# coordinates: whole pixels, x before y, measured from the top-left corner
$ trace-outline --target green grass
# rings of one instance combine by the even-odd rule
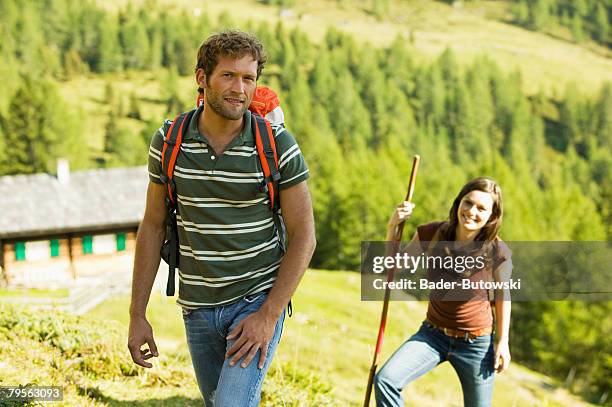
[[[100,322],[90,318],[76,317],[58,312],[32,311],[19,307],[0,305],[0,384],[13,386],[31,384],[61,386],[64,390],[63,401],[53,404],[60,406],[74,406],[131,405],[125,401],[137,400],[133,405],[141,405],[140,401],[145,399],[150,406],[173,405],[198,406],[198,392],[193,382],[186,355],[168,353],[156,363],[157,367],[146,372],[136,369],[126,352],[125,335],[120,324],[113,321]]]
[[[69,289],[56,289],[52,290],[48,289],[43,289],[29,288],[27,289],[0,289],[0,298],[30,297],[41,298],[63,298],[68,297],[69,293]]]
[[[127,334],[125,324],[109,318],[101,319],[97,316],[75,317],[59,312],[41,312],[0,304],[0,385],[13,386],[32,384],[62,386],[64,393],[63,401],[53,405],[63,406],[202,406],[188,354],[184,346],[172,345],[160,337],[158,343],[164,350],[158,359],[153,360],[154,367],[149,370],[142,369],[132,363],[126,347]],[[318,406],[333,405],[329,393],[331,386],[320,379],[316,373],[307,371],[302,368],[277,364],[271,369],[262,398],[262,405]],[[0,401],[0,406],[8,405]]]
[[[357,273],[309,270],[293,300],[295,316],[286,319],[282,340],[272,365],[271,379],[266,380],[265,389],[273,389],[285,380],[300,380],[310,386],[330,386],[329,394],[324,392],[323,397],[330,397],[336,406],[361,405],[376,338],[381,306],[379,302],[360,302],[360,279]],[[587,405],[558,387],[552,380],[513,363],[508,371],[496,378],[493,406],[548,406]],[[460,406],[462,398],[459,381],[451,366],[445,363],[407,387],[405,395],[412,405],[427,406]],[[172,300],[156,295],[152,297],[148,310],[148,317],[154,329],[160,353],[186,353],[185,336],[179,309]],[[381,363],[385,361],[396,348],[416,330],[425,315],[426,303],[412,302],[393,302],[390,306],[389,317]],[[126,330],[129,299],[124,297],[110,300],[93,310],[89,315],[97,320],[116,320]]]
[[[64,406],[195,406],[201,404],[184,338],[184,330],[179,307],[170,299],[154,294],[148,308],[148,317],[153,326],[160,354],[151,370],[138,369],[131,361],[126,348],[129,298],[125,296],[109,300],[80,318],[58,312],[34,311],[0,304],[0,385],[14,385],[32,383],[43,385],[61,385],[64,389],[64,401],[53,405]],[[361,404],[376,335],[381,303],[360,301],[360,281],[357,273],[309,270],[294,299],[294,317],[286,320],[282,340],[264,386],[261,406],[355,406]],[[552,380],[513,363],[507,372],[495,379],[494,406],[548,406],[587,405],[557,386]],[[405,394],[411,404],[422,406],[460,406],[461,392],[458,379],[449,364],[443,364],[407,387]],[[426,303],[395,302],[391,304],[382,362],[417,328],[425,313]]]

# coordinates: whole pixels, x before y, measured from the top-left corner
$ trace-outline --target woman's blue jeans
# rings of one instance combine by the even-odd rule
[[[485,335],[472,339],[454,338],[446,335],[424,321],[417,333],[405,342],[391,357],[377,374],[375,378],[375,392],[377,407],[403,407],[404,403],[401,394],[402,389],[409,383],[432,369],[439,364],[448,360],[458,374],[463,392],[464,407],[485,407],[491,405],[494,373],[494,352],[492,335]]]
[[[263,369],[258,369],[260,350],[245,369],[238,363],[233,366],[228,365],[231,360],[225,358],[226,352],[238,338],[227,340],[227,336],[246,316],[259,310],[267,295],[266,292],[250,295],[235,303],[213,308],[183,309],[183,317],[185,325],[188,345],[198,384],[204,399],[205,407],[232,407],[237,406],[251,407],[258,406],[260,401],[262,384],[281,336],[284,319],[284,311],[277,322],[274,334],[268,348],[266,360]]]

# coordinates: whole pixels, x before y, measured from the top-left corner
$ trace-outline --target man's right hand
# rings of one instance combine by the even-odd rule
[[[142,317],[143,318],[131,318],[130,321],[128,341],[128,348],[134,363],[146,368],[151,368],[152,364],[145,361],[153,357],[158,357],[158,351],[153,336],[152,328],[146,318]],[[148,348],[142,349],[140,348],[147,343]]]

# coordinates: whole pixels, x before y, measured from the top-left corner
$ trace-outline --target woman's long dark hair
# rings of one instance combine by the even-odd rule
[[[479,177],[468,182],[463,187],[455,199],[449,212],[449,221],[440,229],[440,240],[445,241],[452,241],[456,240],[456,230],[459,222],[457,214],[460,203],[464,196],[475,190],[490,193],[493,200],[492,214],[486,224],[479,232],[474,240],[488,243],[492,243],[496,238],[501,225],[503,215],[502,196],[501,188],[494,180],[488,177]]]

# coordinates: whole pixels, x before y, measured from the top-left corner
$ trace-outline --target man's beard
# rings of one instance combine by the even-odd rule
[[[208,106],[218,115],[228,120],[239,120],[243,116],[245,112],[248,108],[248,99],[243,103],[243,107],[239,109],[233,109],[225,105],[224,104],[224,97],[214,91],[209,87],[205,91],[205,100]],[[236,99],[240,99],[239,97],[235,97]]]

